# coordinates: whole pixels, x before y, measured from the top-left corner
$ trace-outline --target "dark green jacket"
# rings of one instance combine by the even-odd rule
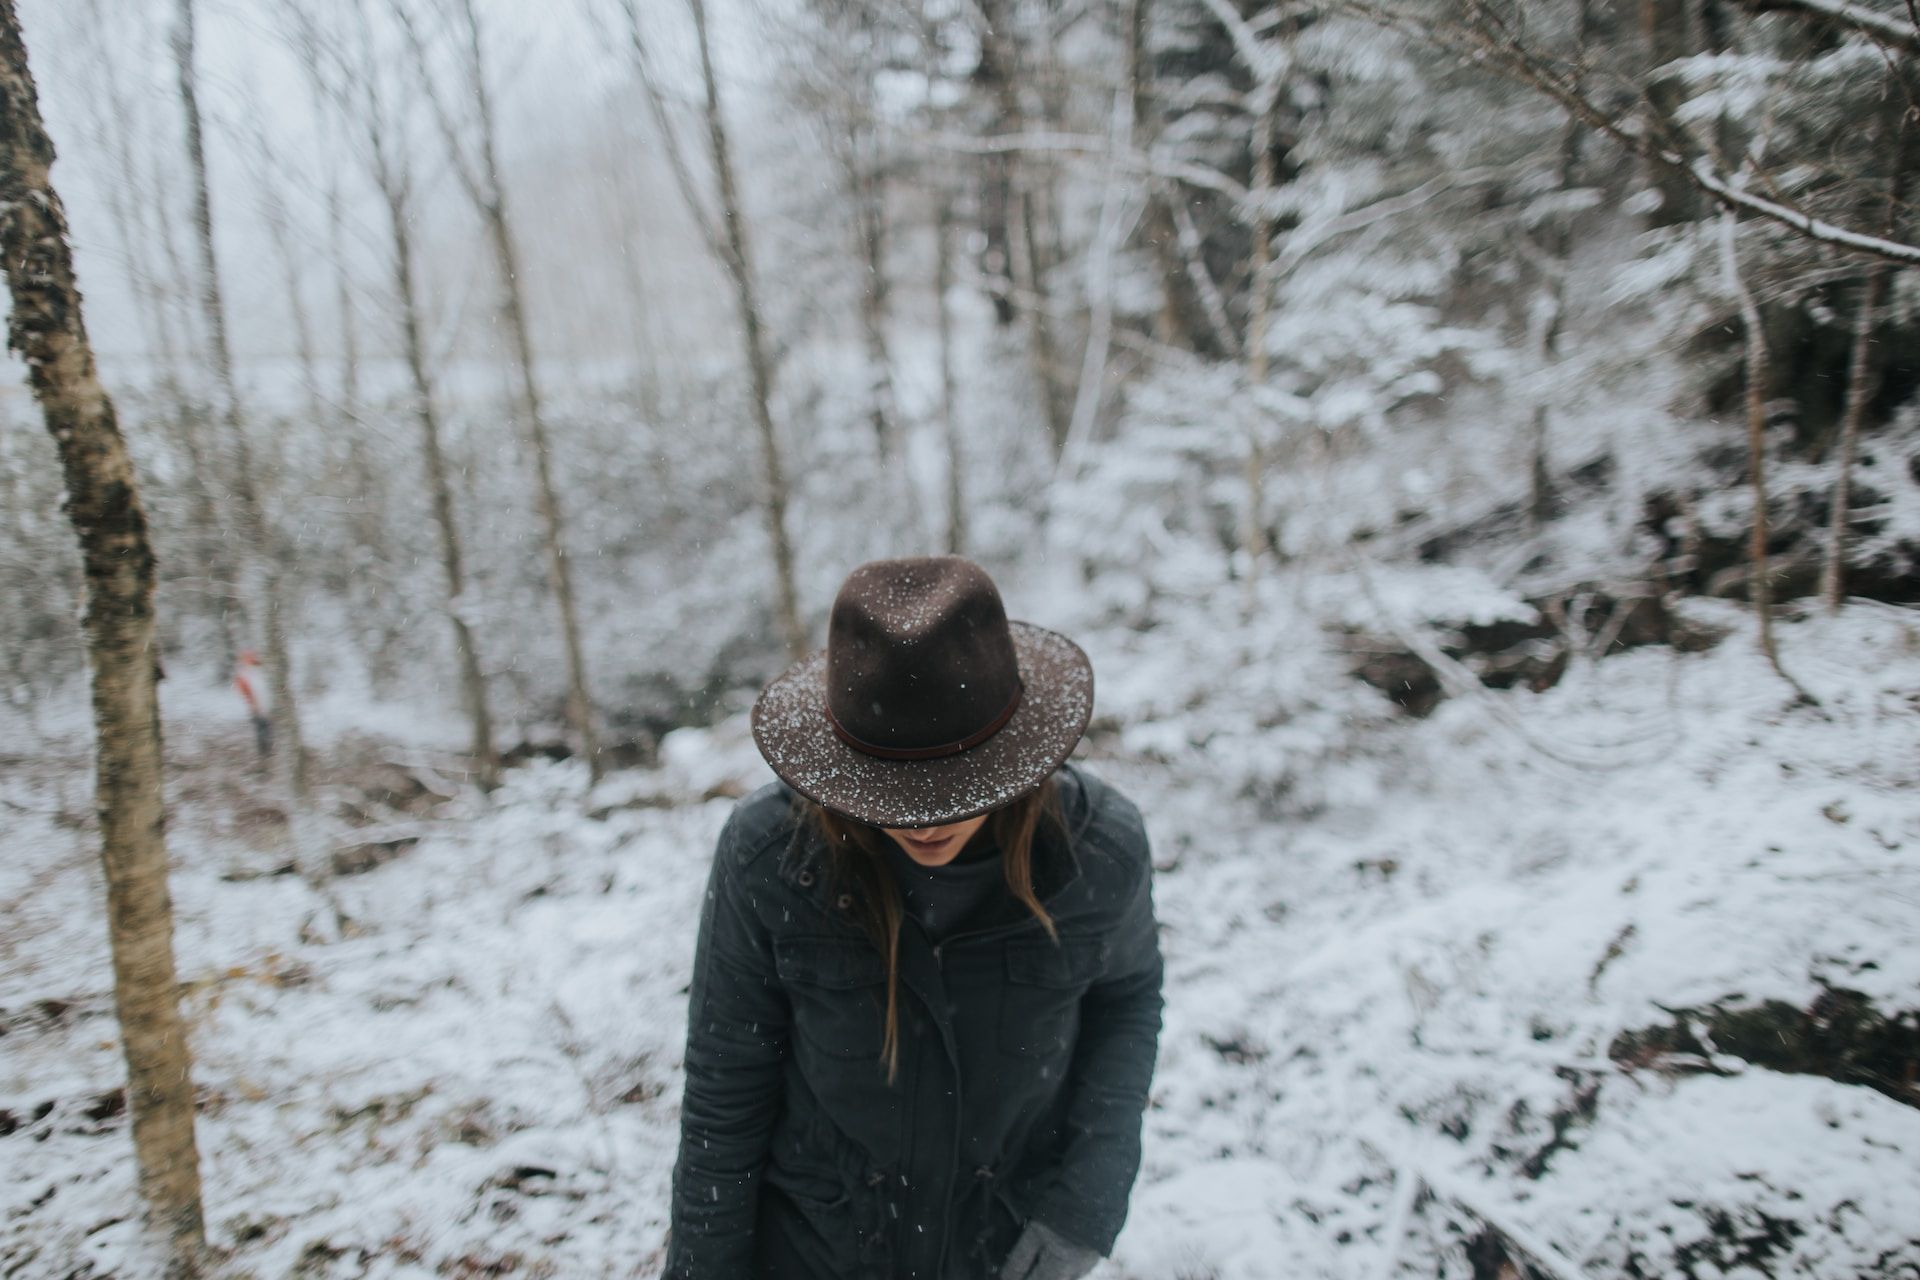
[[[1140,1157],[1140,1134],[1162,1018],[1162,967],[1152,906],[1150,851],[1138,808],[1108,784],[1070,763],[1056,771],[1070,837],[1064,841],[1044,822],[1034,850],[1035,890],[1060,933],[1058,946],[1010,893],[1000,918],[934,946],[910,915],[902,926],[899,1073],[889,1085],[881,1059],[885,965],[827,872],[820,842],[800,825],[785,784],[771,783],[739,802],[720,836],[701,919],[690,995],[685,1091],[666,1268],[669,1280],[972,1280],[993,1275],[1029,1215],[1104,1255],[1120,1231]]]

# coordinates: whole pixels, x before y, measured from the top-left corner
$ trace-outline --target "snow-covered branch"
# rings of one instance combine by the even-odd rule
[[[1664,145],[1638,120],[1617,117],[1594,101],[1579,84],[1540,51],[1523,44],[1505,27],[1498,31],[1468,24],[1445,25],[1417,17],[1396,6],[1369,0],[1335,0],[1338,10],[1417,35],[1496,69],[1550,97],[1586,125],[1610,137],[1634,155],[1680,175],[1723,207],[1768,219],[1813,241],[1907,265],[1920,265],[1920,246],[1880,235],[1861,232],[1815,216],[1781,202],[1754,195],[1734,183],[1714,167],[1709,157],[1690,158]]]
[[[1789,12],[1837,23],[1876,41],[1901,49],[1910,54],[1920,55],[1920,24],[1907,22],[1848,0],[1739,0],[1744,7],[1755,12]]]
[[[1107,139],[1093,135],[1043,131],[1027,131],[979,137],[949,132],[915,134],[915,141],[960,153],[985,155],[1011,153],[1067,153],[1106,157],[1110,149]],[[1123,170],[1182,182],[1223,195],[1236,202],[1246,199],[1247,188],[1219,170],[1132,148],[1120,151],[1114,158]]]

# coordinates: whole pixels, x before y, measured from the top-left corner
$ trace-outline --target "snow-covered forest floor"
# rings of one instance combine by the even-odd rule
[[[1865,604],[1781,627],[1785,660],[1821,705],[1802,707],[1757,654],[1741,613],[1722,605],[1734,634],[1703,654],[1649,646],[1576,669],[1548,693],[1499,692],[1366,730],[1314,802],[1261,808],[1201,744],[1169,751],[1200,711],[1097,724],[1078,758],[1137,798],[1155,843],[1169,1006],[1134,1212],[1104,1278],[1491,1275],[1502,1250],[1562,1276],[1916,1276],[1920,1267],[1920,1107],[1914,1079],[1920,999],[1920,618]],[[176,675],[169,709],[178,944],[192,1019],[210,1228],[246,1275],[320,1277],[649,1275],[658,1262],[676,1128],[685,986],[704,869],[732,798],[767,778],[739,717],[667,736],[658,767],[617,774],[592,792],[575,762],[528,760],[487,798],[446,783],[431,720],[372,735],[334,717],[327,796],[360,806],[362,850],[325,899],[292,873],[242,726]],[[133,1180],[81,740],[57,735],[0,767],[0,1276],[113,1276],[128,1247]],[[1100,636],[1089,638],[1126,707],[1126,678]]]

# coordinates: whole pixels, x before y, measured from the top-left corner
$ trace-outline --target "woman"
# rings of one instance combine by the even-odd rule
[[[721,832],[700,924],[690,994],[685,1093],[666,1270],[676,1280],[905,1280],[1076,1280],[1112,1249],[1140,1159],[1140,1129],[1160,1031],[1162,969],[1152,908],[1148,844],[1137,808],[1109,785],[1066,761],[1092,714],[1092,669],[1083,651],[1065,636],[1006,617],[997,589],[979,565],[957,556],[873,560],[850,573],[833,604],[827,645],[765,687],[751,716],[756,744],[779,778],[740,802]]]

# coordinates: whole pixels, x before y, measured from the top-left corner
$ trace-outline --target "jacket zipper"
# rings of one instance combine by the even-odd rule
[[[945,1280],[946,1260],[951,1242],[954,1189],[959,1180],[964,1110],[963,1086],[957,1056],[950,1055],[954,1084],[953,1147],[949,1163],[951,1174],[947,1187],[939,1226],[940,1238],[932,1280]],[[951,935],[941,942],[931,944],[932,956],[945,989],[944,950],[956,942],[975,942],[998,935],[1015,933],[1037,922],[1025,918],[1008,923]],[[1090,813],[1068,834],[1069,856],[1072,860],[1073,873],[1056,887],[1044,903],[1043,907],[1056,900],[1081,879],[1084,873],[1072,847],[1091,820]]]
[[[946,1258],[951,1244],[954,1189],[959,1180],[964,1112],[963,1088],[958,1062],[956,1058],[952,1063],[955,1103],[953,1146],[949,1164],[952,1175],[948,1183],[940,1224],[940,1241],[933,1280],[945,1280]],[[950,936],[942,942],[932,945],[931,952],[945,988],[945,977],[943,951],[954,943],[962,941],[974,942],[1004,934],[1012,934],[1038,924],[1030,918]],[[1065,890],[1078,881],[1080,874],[1077,868],[1075,874],[1059,886],[1049,897],[1049,901],[1057,900]]]

